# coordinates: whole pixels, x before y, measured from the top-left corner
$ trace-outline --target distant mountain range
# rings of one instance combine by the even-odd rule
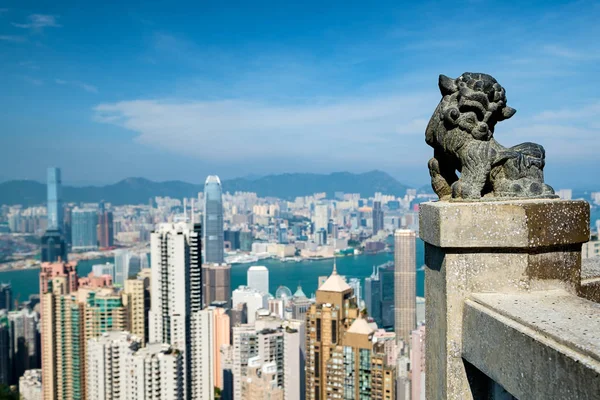
[[[264,176],[256,178],[250,177],[227,180],[222,181],[223,191],[233,193],[237,191],[255,192],[261,197],[276,197],[288,199],[324,192],[331,198],[335,192],[358,193],[366,197],[371,196],[376,192],[399,196],[403,196],[406,192],[407,187],[383,171],[372,171],[367,173],[357,174],[346,172],[338,172],[326,175],[322,174],[294,173]],[[167,196],[175,198],[194,197],[203,189],[203,184],[193,184],[180,181],[155,182],[142,178],[128,178],[114,184],[103,186],[87,186],[83,187],[63,186],[63,201],[68,202],[96,202],[104,200],[115,205],[132,204],[146,204],[150,198],[157,196]],[[0,183],[0,204],[12,205],[19,204],[26,206],[42,204],[46,203],[46,185],[35,181],[25,180],[14,180]]]

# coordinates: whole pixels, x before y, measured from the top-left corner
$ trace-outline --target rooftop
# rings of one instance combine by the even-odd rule
[[[369,335],[375,331],[367,321],[363,318],[357,318],[352,324],[348,330],[347,333],[353,333],[358,334]]]
[[[318,291],[337,292],[344,292],[352,289],[341,276],[336,273],[338,272],[334,269],[333,273],[330,276],[318,289]]]

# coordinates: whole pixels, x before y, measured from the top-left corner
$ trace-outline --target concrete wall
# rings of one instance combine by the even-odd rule
[[[539,333],[522,340],[525,349],[515,350],[507,337],[490,335],[491,330],[498,335],[515,317],[504,313],[486,313],[487,320],[477,316],[471,303],[481,293],[521,296],[558,291],[568,298],[586,301],[576,297],[581,291],[581,245],[589,239],[589,206],[586,202],[540,199],[485,202],[435,202],[422,204],[420,210],[420,236],[425,242],[426,282],[426,319],[428,332],[426,338],[426,386],[428,399],[472,399],[501,397],[498,385],[520,398],[585,398],[587,392],[575,390],[582,381],[560,373],[552,374],[560,360],[556,357],[549,359],[537,358],[530,363],[498,363],[502,356],[510,353],[523,354],[549,345],[538,339],[547,334],[545,327],[532,325],[527,328]],[[544,392],[534,385],[523,390],[507,377],[520,376],[523,381],[551,379],[558,385],[568,389],[555,397],[550,389]],[[543,303],[530,303],[531,313],[537,308],[540,315],[551,312],[542,308]],[[595,364],[589,362],[586,367],[589,374],[597,373]],[[565,329],[557,336],[572,337],[573,331]],[[554,310],[557,315],[568,313],[569,308]],[[597,348],[588,346],[586,351],[596,354]],[[573,346],[571,351],[582,352],[581,347]],[[600,311],[596,308],[595,318],[600,320]],[[489,327],[495,324],[495,329],[484,329],[484,324]]]

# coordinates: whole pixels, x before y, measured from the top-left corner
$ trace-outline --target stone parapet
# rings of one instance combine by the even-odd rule
[[[600,395],[600,321],[600,305],[583,299],[561,290],[548,290],[521,294],[474,294],[465,302],[464,319],[464,332],[469,334],[463,335],[463,358],[518,399],[593,399]]]
[[[581,244],[589,240],[589,221],[590,215],[589,204],[584,201],[567,201],[551,199],[542,199],[538,200],[513,200],[486,202],[461,202],[445,201],[425,203],[421,205],[420,222],[420,238],[435,247],[465,249],[500,249],[506,251],[518,249],[540,249],[546,247]]]
[[[464,399],[481,398],[473,395],[473,388],[468,379],[467,367],[463,359],[463,339],[472,333],[464,331],[465,302],[478,293],[524,294],[534,291],[560,290],[573,296],[579,294],[581,277],[581,245],[589,239],[589,205],[583,201],[566,201],[551,199],[513,200],[486,202],[460,202],[446,201],[423,203],[420,208],[420,238],[425,241],[426,287],[426,318],[428,329],[426,348],[427,399]]]

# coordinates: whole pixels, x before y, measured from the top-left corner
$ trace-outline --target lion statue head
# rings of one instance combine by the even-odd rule
[[[437,116],[434,115],[432,127],[439,133],[440,131],[458,129],[468,134],[476,140],[489,141],[493,136],[496,124],[513,116],[516,110],[506,105],[506,97],[504,88],[491,76],[483,73],[465,73],[455,79],[450,78],[444,75],[439,76],[439,87],[443,97],[436,111]],[[442,127],[437,125],[443,125],[443,130],[437,129]],[[440,137],[438,143],[444,140]]]

